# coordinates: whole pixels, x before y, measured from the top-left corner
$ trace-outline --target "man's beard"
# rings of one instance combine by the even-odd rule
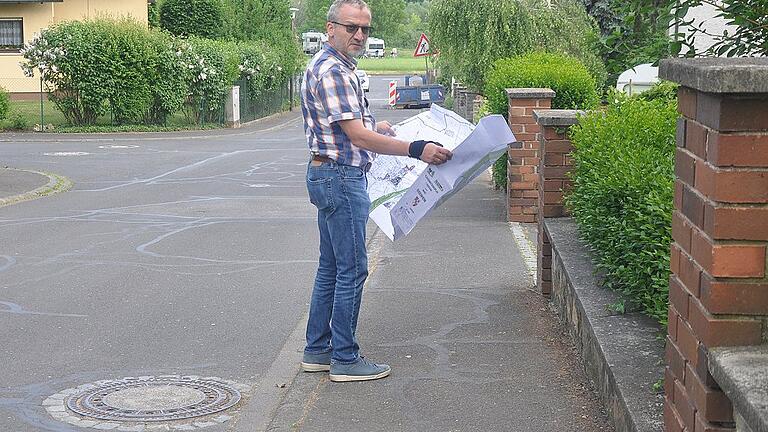
[[[359,48],[350,47],[348,51],[349,55],[353,57],[358,57],[362,56],[365,51],[365,46],[363,46]]]

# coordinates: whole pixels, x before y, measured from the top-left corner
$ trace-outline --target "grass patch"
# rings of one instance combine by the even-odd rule
[[[382,74],[387,73],[419,73],[423,74],[425,71],[425,60],[419,57],[414,59],[409,52],[406,54],[402,54],[398,57],[394,58],[389,57],[379,58],[361,58],[358,62],[358,67],[364,70],[368,73]]]

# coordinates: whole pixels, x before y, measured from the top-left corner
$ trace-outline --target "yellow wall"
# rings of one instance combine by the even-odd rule
[[[30,41],[35,33],[50,25],[64,21],[104,17],[114,17],[129,16],[140,22],[147,23],[147,0],[66,0],[56,3],[10,4],[0,4],[0,17],[17,18],[23,18],[24,37],[26,41]],[[26,78],[18,64],[24,59],[18,53],[0,53],[0,85],[12,93],[39,92],[40,88],[39,78]]]

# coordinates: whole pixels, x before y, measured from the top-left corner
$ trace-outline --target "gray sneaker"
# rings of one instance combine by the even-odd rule
[[[320,354],[314,354],[304,353],[303,357],[303,361],[301,363],[301,367],[304,372],[316,372],[329,371],[331,367],[330,365],[331,361],[331,352]]]
[[[385,364],[376,364],[369,361],[361,356],[357,362],[349,364],[332,364],[330,368],[330,380],[336,382],[364,381],[369,380],[373,380],[386,377],[390,374],[391,370],[390,366]]]

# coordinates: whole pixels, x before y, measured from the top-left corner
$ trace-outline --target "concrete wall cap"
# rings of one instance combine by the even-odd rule
[[[745,347],[719,347],[710,349],[708,366],[713,377],[733,403],[734,410],[740,414],[750,428],[754,431],[768,431],[768,425],[768,373],[768,345]]]
[[[507,88],[506,91],[509,99],[539,99],[554,98],[556,93],[552,90],[548,88]]]
[[[579,123],[578,116],[583,115],[585,112],[581,110],[576,110],[545,109],[541,110],[533,110],[533,116],[539,125],[546,126],[561,126],[565,127],[574,125]]]
[[[768,93],[768,58],[697,58],[695,59],[667,59],[661,60],[659,71],[659,77],[702,92],[715,93]]]

